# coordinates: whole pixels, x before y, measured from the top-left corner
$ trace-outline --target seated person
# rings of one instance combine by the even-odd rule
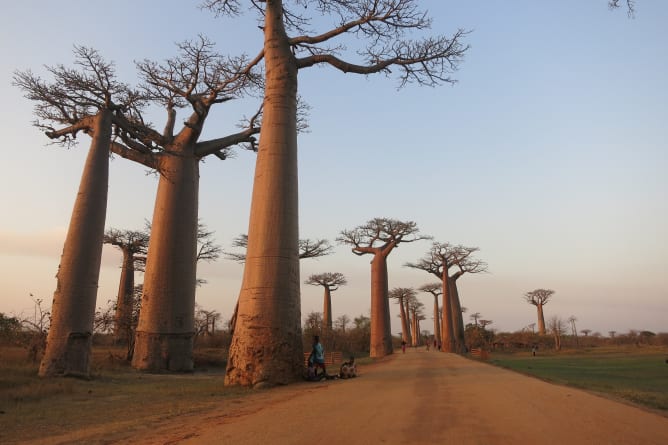
[[[357,372],[356,365],[354,357],[351,357],[349,361],[343,363],[340,368],[340,378],[351,378],[357,376]]]

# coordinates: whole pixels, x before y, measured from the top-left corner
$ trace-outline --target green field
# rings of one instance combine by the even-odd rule
[[[631,348],[625,349],[617,348],[611,349],[596,348],[554,353],[539,352],[535,358],[529,352],[513,353],[492,353],[490,363],[552,382],[584,389],[627,400],[651,408],[668,411],[668,351],[664,348]]]

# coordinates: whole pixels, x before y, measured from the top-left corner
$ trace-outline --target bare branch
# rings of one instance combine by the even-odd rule
[[[326,239],[318,239],[314,240],[306,239],[299,239],[299,259],[317,258],[332,253],[333,248]],[[241,234],[233,240],[232,247],[244,249],[243,253],[232,252],[228,251],[223,252],[226,258],[240,263],[244,263],[246,258],[246,252],[248,241],[248,234]]]
[[[386,218],[375,218],[360,226],[354,229],[341,231],[339,236],[336,240],[340,243],[351,245],[353,253],[360,255],[369,253],[374,254],[379,252],[388,255],[392,249],[402,243],[408,243],[432,238],[429,236],[420,234],[416,223],[412,221],[402,221]]]
[[[542,306],[546,304],[550,299],[555,292],[554,290],[548,289],[535,289],[535,290],[528,292],[524,294],[524,299],[530,304],[537,306]]]
[[[322,286],[330,289],[330,291],[335,291],[341,286],[347,284],[347,280],[343,274],[336,272],[332,273],[328,271],[327,273],[315,274],[312,275],[304,282],[305,284]]]

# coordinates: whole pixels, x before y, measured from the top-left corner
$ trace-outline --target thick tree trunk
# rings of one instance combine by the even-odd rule
[[[441,331],[439,315],[439,309],[438,296],[434,294],[434,338],[436,339],[440,339],[441,337],[440,331]]]
[[[191,147],[187,147],[175,155],[163,155],[159,161],[160,178],[155,204],[144,279],[141,310],[135,338],[135,347],[132,364],[137,369],[153,372],[168,371],[184,372],[193,370],[194,307],[195,303],[198,212],[199,160],[192,155]]]
[[[92,133],[92,140],[74,206],[57,276],[57,283],[51,310],[51,325],[47,338],[45,353],[40,365],[39,374],[42,377],[65,375],[89,376],[92,334],[103,243],[107,201],[110,141],[111,137],[111,111],[101,110],[97,115]]]
[[[415,347],[419,345],[419,338],[420,336],[418,330],[418,325],[419,321],[418,321],[416,312],[414,311],[413,310],[412,317],[412,341],[411,345]]]
[[[288,383],[301,378],[303,366],[301,321],[298,234],[298,189],[296,119],[297,103],[297,68],[282,22],[282,5],[280,1],[267,1],[265,19],[265,50],[266,84],[260,145],[257,157],[248,234],[248,246],[235,330],[230,348],[225,381],[229,385],[262,386]]]
[[[545,323],[543,311],[543,306],[542,304],[538,304],[536,305],[537,309],[538,327],[539,335],[545,335],[546,333]]]
[[[402,326],[402,340],[408,344],[410,344],[410,333],[408,327],[408,321],[406,312],[404,309],[404,301],[402,297],[399,301],[400,313],[401,322]]]
[[[412,336],[410,327],[412,322],[412,318],[410,316],[410,310],[408,306],[408,300],[404,301],[405,306],[405,310],[407,327],[406,331],[407,333],[407,339],[406,341],[408,345],[412,344]]]
[[[132,251],[128,247],[122,248],[123,260],[116,306],[114,333],[114,338],[116,342],[126,344],[129,340],[131,332],[134,285],[134,256]]]
[[[465,341],[463,317],[457,287],[456,280],[450,279],[451,285],[451,300],[452,306],[453,328],[455,347],[455,351],[459,353],[465,353]]]
[[[443,288],[442,293],[442,321],[441,325],[442,337],[442,346],[441,350],[444,352],[455,352],[453,325],[452,303],[451,301],[450,280],[447,274],[447,269],[444,269],[442,280],[442,284]]]
[[[380,253],[376,253],[371,263],[371,312],[370,357],[375,358],[380,358],[392,353],[392,342],[389,321],[388,277],[386,257]]]
[[[329,287],[325,286],[324,298],[323,307],[323,325],[327,333],[332,331],[332,319],[331,315],[332,311],[331,300],[331,291]]]

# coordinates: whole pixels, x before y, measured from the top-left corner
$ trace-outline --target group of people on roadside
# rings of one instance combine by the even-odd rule
[[[345,362],[341,365],[340,370],[338,375],[329,375],[326,370],[325,353],[323,345],[320,342],[319,336],[315,335],[313,339],[312,349],[307,362],[307,380],[316,380],[336,378],[349,378],[357,376],[357,370],[354,357],[351,357],[349,361]],[[318,369],[322,369],[322,373],[318,374]]]

